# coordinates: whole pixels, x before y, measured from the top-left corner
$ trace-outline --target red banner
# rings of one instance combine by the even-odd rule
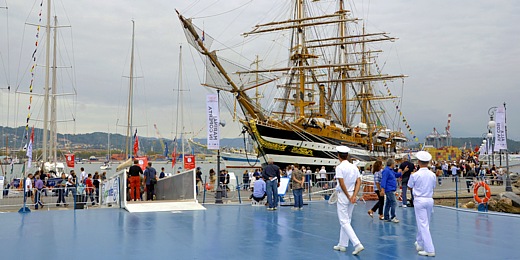
[[[140,166],[143,171],[145,170],[148,163],[148,158],[146,157],[135,157],[135,159],[139,161],[138,165]]]
[[[184,166],[185,170],[190,170],[195,168],[195,156],[193,155],[184,155]]]
[[[135,156],[139,155],[138,154],[139,146],[138,136],[135,136],[135,140],[133,150]]]
[[[65,154],[67,167],[74,168],[75,162],[75,155],[73,154]]]

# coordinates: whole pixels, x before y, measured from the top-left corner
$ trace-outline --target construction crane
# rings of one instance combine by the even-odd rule
[[[158,138],[165,156],[168,160],[169,153],[168,155],[168,149],[167,145],[164,141],[164,139],[160,133],[155,123],[154,126],[154,127],[156,131],[157,138]]]
[[[440,137],[443,139],[445,147],[446,146],[452,146],[452,140],[450,131],[451,123],[451,114],[448,114],[448,118],[447,125],[445,128],[445,133]]]

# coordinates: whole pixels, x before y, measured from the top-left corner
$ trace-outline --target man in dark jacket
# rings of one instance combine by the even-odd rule
[[[412,172],[415,169],[414,164],[409,161],[408,157],[404,157],[403,160],[404,160],[399,166],[399,168],[402,173],[402,195],[401,193],[402,201],[402,208],[406,208],[408,204],[407,194],[408,186],[408,181]],[[410,206],[413,206],[413,194],[411,194]]]

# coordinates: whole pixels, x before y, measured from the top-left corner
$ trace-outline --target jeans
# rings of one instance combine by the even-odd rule
[[[267,180],[266,185],[266,189],[268,204],[269,206],[267,207],[272,208],[277,207],[278,203],[278,191],[277,193],[278,185],[278,180]]]
[[[147,192],[147,196],[146,200],[148,201],[149,200],[153,201],[153,196],[155,192],[154,191],[155,185],[153,184],[148,184],[147,186],[146,184]]]
[[[379,215],[383,215],[384,199],[385,198],[383,194],[378,190],[376,190],[375,193],[377,194],[378,198],[378,202],[373,206],[371,210],[375,213],[377,209]]]
[[[299,188],[301,189],[293,189],[294,201],[294,207],[298,208],[302,208],[303,206],[303,188]]]
[[[402,196],[401,194],[402,201],[402,205],[406,205],[408,204],[407,193],[408,188],[407,183],[408,185],[408,180],[405,181],[407,182],[403,181],[402,184]],[[413,202],[413,197],[412,200]]]
[[[470,193],[470,188],[473,183],[473,179],[466,179],[467,192]]]
[[[65,192],[64,188],[59,188],[58,191],[58,197],[57,204],[59,205],[61,203],[65,204],[66,203],[65,198],[64,196]]]
[[[387,191],[389,192],[385,192],[386,197],[386,201],[384,209],[384,219],[386,220],[390,220],[396,217],[395,212],[397,203],[395,195],[395,191]]]
[[[44,205],[41,200],[41,196],[43,192],[42,190],[36,190],[35,195],[35,209],[38,209],[38,205],[41,205],[42,209]]]

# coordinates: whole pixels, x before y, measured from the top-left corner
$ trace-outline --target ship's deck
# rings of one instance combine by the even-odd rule
[[[130,213],[122,209],[112,209],[33,211],[27,214],[11,213],[0,214],[0,255],[2,259],[30,259],[34,258],[55,259],[287,259],[351,259],[352,246],[345,252],[338,252],[331,249],[338,241],[339,225],[336,213],[336,206],[321,201],[309,203],[302,211],[291,211],[290,207],[282,207],[275,211],[268,211],[263,207],[255,207],[248,205],[205,205],[207,210],[148,213]],[[490,214],[456,210],[451,208],[435,207],[431,227],[432,235],[436,249],[436,259],[518,259],[517,249],[520,232],[520,217],[506,214]],[[413,208],[398,208],[397,215],[401,222],[397,224],[385,222],[369,217],[366,212],[373,202],[361,203],[354,209],[353,226],[366,249],[357,257],[368,259],[426,259],[417,255],[414,246],[416,227]]]

